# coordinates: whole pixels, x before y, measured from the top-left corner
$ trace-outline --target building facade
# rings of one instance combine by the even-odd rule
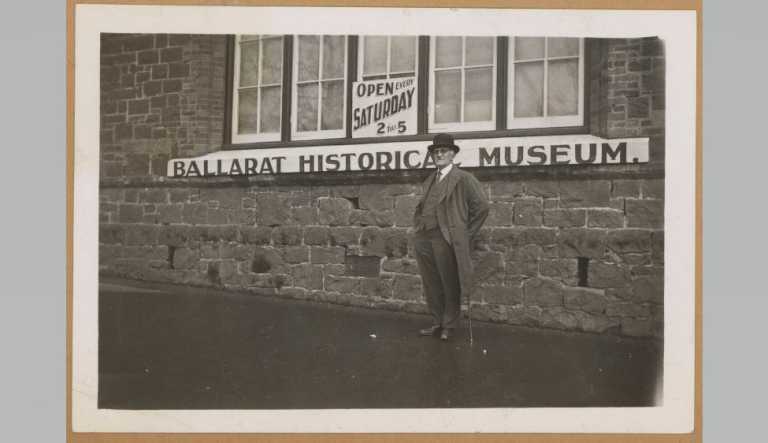
[[[435,132],[452,132],[462,149],[462,164],[481,180],[492,207],[474,250],[478,285],[471,297],[473,318],[528,326],[647,337],[663,336],[664,268],[664,43],[657,38],[609,39],[491,37],[103,34],[101,39],[100,196],[99,266],[101,275],[235,289],[266,295],[383,309],[426,312],[410,238],[413,212],[431,165],[425,150]]]

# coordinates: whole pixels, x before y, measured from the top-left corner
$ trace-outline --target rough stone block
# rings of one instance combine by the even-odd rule
[[[559,282],[549,279],[534,278],[526,280],[523,284],[523,298],[526,306],[537,306],[542,307],[563,306],[564,300],[563,286]]]
[[[310,251],[311,263],[316,264],[332,264],[337,263],[342,265],[345,261],[345,248],[341,247],[329,247],[313,246]]]
[[[542,226],[542,202],[538,199],[516,199],[514,202],[514,221],[515,225],[524,226]]]
[[[327,245],[329,241],[330,237],[329,232],[329,228],[324,226],[308,226],[304,228],[304,244],[311,245]]]
[[[633,300],[639,302],[651,302],[661,304],[663,304],[664,298],[664,278],[663,273],[654,273],[656,274],[645,275],[637,277],[632,283],[633,295]]]
[[[99,243],[108,244],[115,244],[122,243],[125,230],[124,226],[105,224],[99,224]]]
[[[190,189],[178,188],[173,188],[169,190],[169,195],[170,203],[185,203],[189,201],[190,193]]]
[[[401,226],[408,227],[413,225],[413,218],[416,206],[417,206],[420,200],[420,196],[412,195],[402,195],[395,198],[394,205],[394,222],[396,226]]]
[[[359,208],[373,210],[382,211],[392,209],[394,204],[394,199],[391,195],[389,185],[364,185],[359,188]]]
[[[660,229],[664,228],[664,200],[626,200],[627,223],[629,227],[651,228]]]
[[[490,233],[490,240],[491,248],[505,250],[510,247],[515,247],[529,244],[548,245],[556,243],[558,230],[550,228],[533,228],[518,227],[514,228],[493,228]]]
[[[382,271],[389,272],[411,274],[417,275],[419,272],[418,266],[416,260],[405,258],[398,259],[390,258],[386,258],[382,263]]]
[[[346,269],[344,275],[364,277],[379,277],[381,258],[376,256],[364,256],[346,255],[345,260]]]
[[[591,261],[588,270],[588,286],[596,288],[619,288],[624,287],[630,284],[630,275],[628,270],[620,265],[595,261]]]
[[[408,251],[408,239],[407,230],[400,228],[392,228],[384,229],[368,227],[363,230],[360,241],[361,249],[363,255],[373,255],[381,257],[402,257],[407,255]]]
[[[364,278],[360,280],[360,291],[363,296],[374,297],[388,299],[393,297],[393,279],[389,278]]]
[[[520,197],[524,194],[523,183],[521,182],[505,182],[494,182],[490,183],[490,200],[495,202],[512,201]]]
[[[199,263],[199,251],[197,250],[185,247],[179,247],[174,250],[172,261],[173,267],[175,269],[196,269]]]
[[[325,290],[330,292],[351,293],[360,293],[360,279],[358,278],[339,276],[325,275]]]
[[[502,254],[497,252],[478,252],[474,258],[474,276],[475,282],[482,283],[494,283],[503,281],[504,277],[504,262]]]
[[[607,305],[606,310],[606,315],[613,317],[650,317],[650,310],[648,306],[629,302],[615,302]]]
[[[607,207],[610,199],[610,182],[606,180],[596,180],[574,181],[563,181],[559,183],[560,202],[560,206],[564,208],[589,207]]]
[[[531,181],[526,183],[525,188],[525,193],[528,195],[549,198],[559,197],[559,184],[555,181],[540,181]]]
[[[242,240],[246,243],[260,245],[265,245],[270,243],[272,235],[273,228],[260,226],[256,227],[241,226],[239,229]]]
[[[348,225],[350,220],[350,216],[352,212],[352,204],[347,200],[343,198],[318,198],[318,219],[320,224],[333,226]]]
[[[664,199],[664,179],[649,179],[642,182],[642,198],[647,199]]]
[[[189,226],[170,225],[168,226],[162,226],[159,231],[158,236],[158,243],[177,247],[185,245],[189,240],[191,234],[191,230]]]
[[[620,228],[624,226],[624,215],[623,211],[611,209],[589,209],[587,212],[587,227],[604,228]]]
[[[396,275],[393,280],[393,297],[397,299],[414,301],[423,300],[421,279],[419,277],[408,275]]]
[[[259,273],[283,273],[288,272],[288,267],[287,267],[280,251],[270,247],[256,247],[253,251],[251,262],[250,272]]]
[[[157,243],[159,230],[157,226],[153,225],[134,225],[125,227],[124,244],[129,245],[153,245]]]
[[[360,238],[363,232],[362,228],[350,227],[334,227],[329,230],[330,241],[332,246],[342,246],[355,245],[359,244]]]
[[[577,271],[578,266],[578,262],[575,258],[556,259],[541,259],[539,267],[539,271],[542,276],[550,277],[559,280],[568,285],[575,285],[578,281]]]
[[[645,253],[650,251],[651,247],[651,233],[648,231],[633,229],[616,230],[608,231],[606,235],[606,246],[618,254],[631,253]]]
[[[286,224],[290,220],[291,210],[289,203],[289,194],[285,193],[265,193],[257,194],[255,198],[257,207],[256,214],[256,223],[260,226],[278,226]]]
[[[309,247],[303,246],[288,246],[283,249],[283,255],[285,262],[293,264],[309,262]]]
[[[223,259],[234,259],[239,261],[252,260],[255,249],[253,246],[233,242],[231,243],[223,243],[220,247],[220,257]],[[252,272],[249,267],[246,272]]]
[[[207,216],[208,208],[206,204],[202,203],[191,203],[185,205],[182,214],[182,219],[184,223],[193,224],[207,224]]]
[[[586,229],[574,228],[562,230],[558,235],[559,255],[564,258],[575,257],[600,258],[605,254],[605,232],[597,229]]]
[[[204,188],[200,189],[200,202],[217,202],[220,209],[242,209],[242,201],[246,194],[246,189],[239,187],[227,187],[225,188]]]
[[[295,224],[300,225],[313,225],[317,223],[318,216],[317,213],[317,208],[313,207],[293,207],[291,210],[291,219]]]
[[[302,238],[302,228],[295,226],[282,226],[276,228],[273,230],[272,239],[275,245],[297,245],[301,244]]]
[[[295,286],[310,289],[323,289],[323,272],[321,266],[308,264],[302,264],[291,267],[291,273]]]
[[[475,300],[481,300],[486,303],[506,305],[516,305],[522,303],[522,286],[516,286],[513,287],[497,285],[483,285],[478,287],[477,286],[471,297]]]
[[[514,204],[504,202],[500,203],[496,202],[490,204],[490,209],[488,217],[485,223],[486,226],[512,226],[515,224],[514,211]]]
[[[117,220],[121,223],[138,223],[142,220],[143,214],[143,210],[140,205],[128,204],[120,204],[118,207],[118,215]]]
[[[586,222],[586,211],[582,209],[556,209],[552,210],[547,210],[543,211],[543,224],[546,226],[561,227],[583,227]]]
[[[651,235],[651,247],[652,255],[651,257],[653,262],[659,264],[664,264],[664,231],[654,231]]]
[[[566,287],[564,297],[565,307],[571,309],[577,309],[592,313],[604,313],[606,306],[606,300],[604,291],[590,288],[576,287]]]
[[[571,330],[577,328],[579,319],[574,313],[566,311],[561,308],[556,308],[552,309],[544,309],[539,319],[541,327],[562,330]]]

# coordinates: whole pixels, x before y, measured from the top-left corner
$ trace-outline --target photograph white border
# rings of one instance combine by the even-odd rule
[[[420,432],[463,433],[468,432],[523,433],[691,433],[694,424],[695,290],[696,18],[696,11],[545,10],[370,8],[80,5],[75,9],[75,71],[74,170],[72,372],[72,422],[74,432],[304,432],[359,432],[363,433]],[[664,41],[666,62],[665,255],[665,294],[663,399],[657,407],[595,408],[352,409],[304,410],[174,410],[152,411],[105,410],[97,408],[98,366],[98,271],[99,116],[100,32],[218,34],[297,33],[454,35],[508,35],[512,26],[515,35],[627,38],[657,36]],[[302,15],[312,19],[297,20]]]

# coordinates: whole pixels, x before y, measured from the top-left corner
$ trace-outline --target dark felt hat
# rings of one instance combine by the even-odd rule
[[[431,152],[437,148],[450,148],[455,152],[459,152],[460,148],[456,145],[455,145],[453,136],[449,134],[442,133],[436,135],[433,139],[433,143],[428,146],[428,151]]]

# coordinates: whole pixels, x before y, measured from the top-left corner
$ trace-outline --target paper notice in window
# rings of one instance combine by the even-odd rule
[[[354,82],[353,87],[352,133],[353,138],[398,136],[417,134],[417,89],[415,77],[403,77],[401,78]]]

